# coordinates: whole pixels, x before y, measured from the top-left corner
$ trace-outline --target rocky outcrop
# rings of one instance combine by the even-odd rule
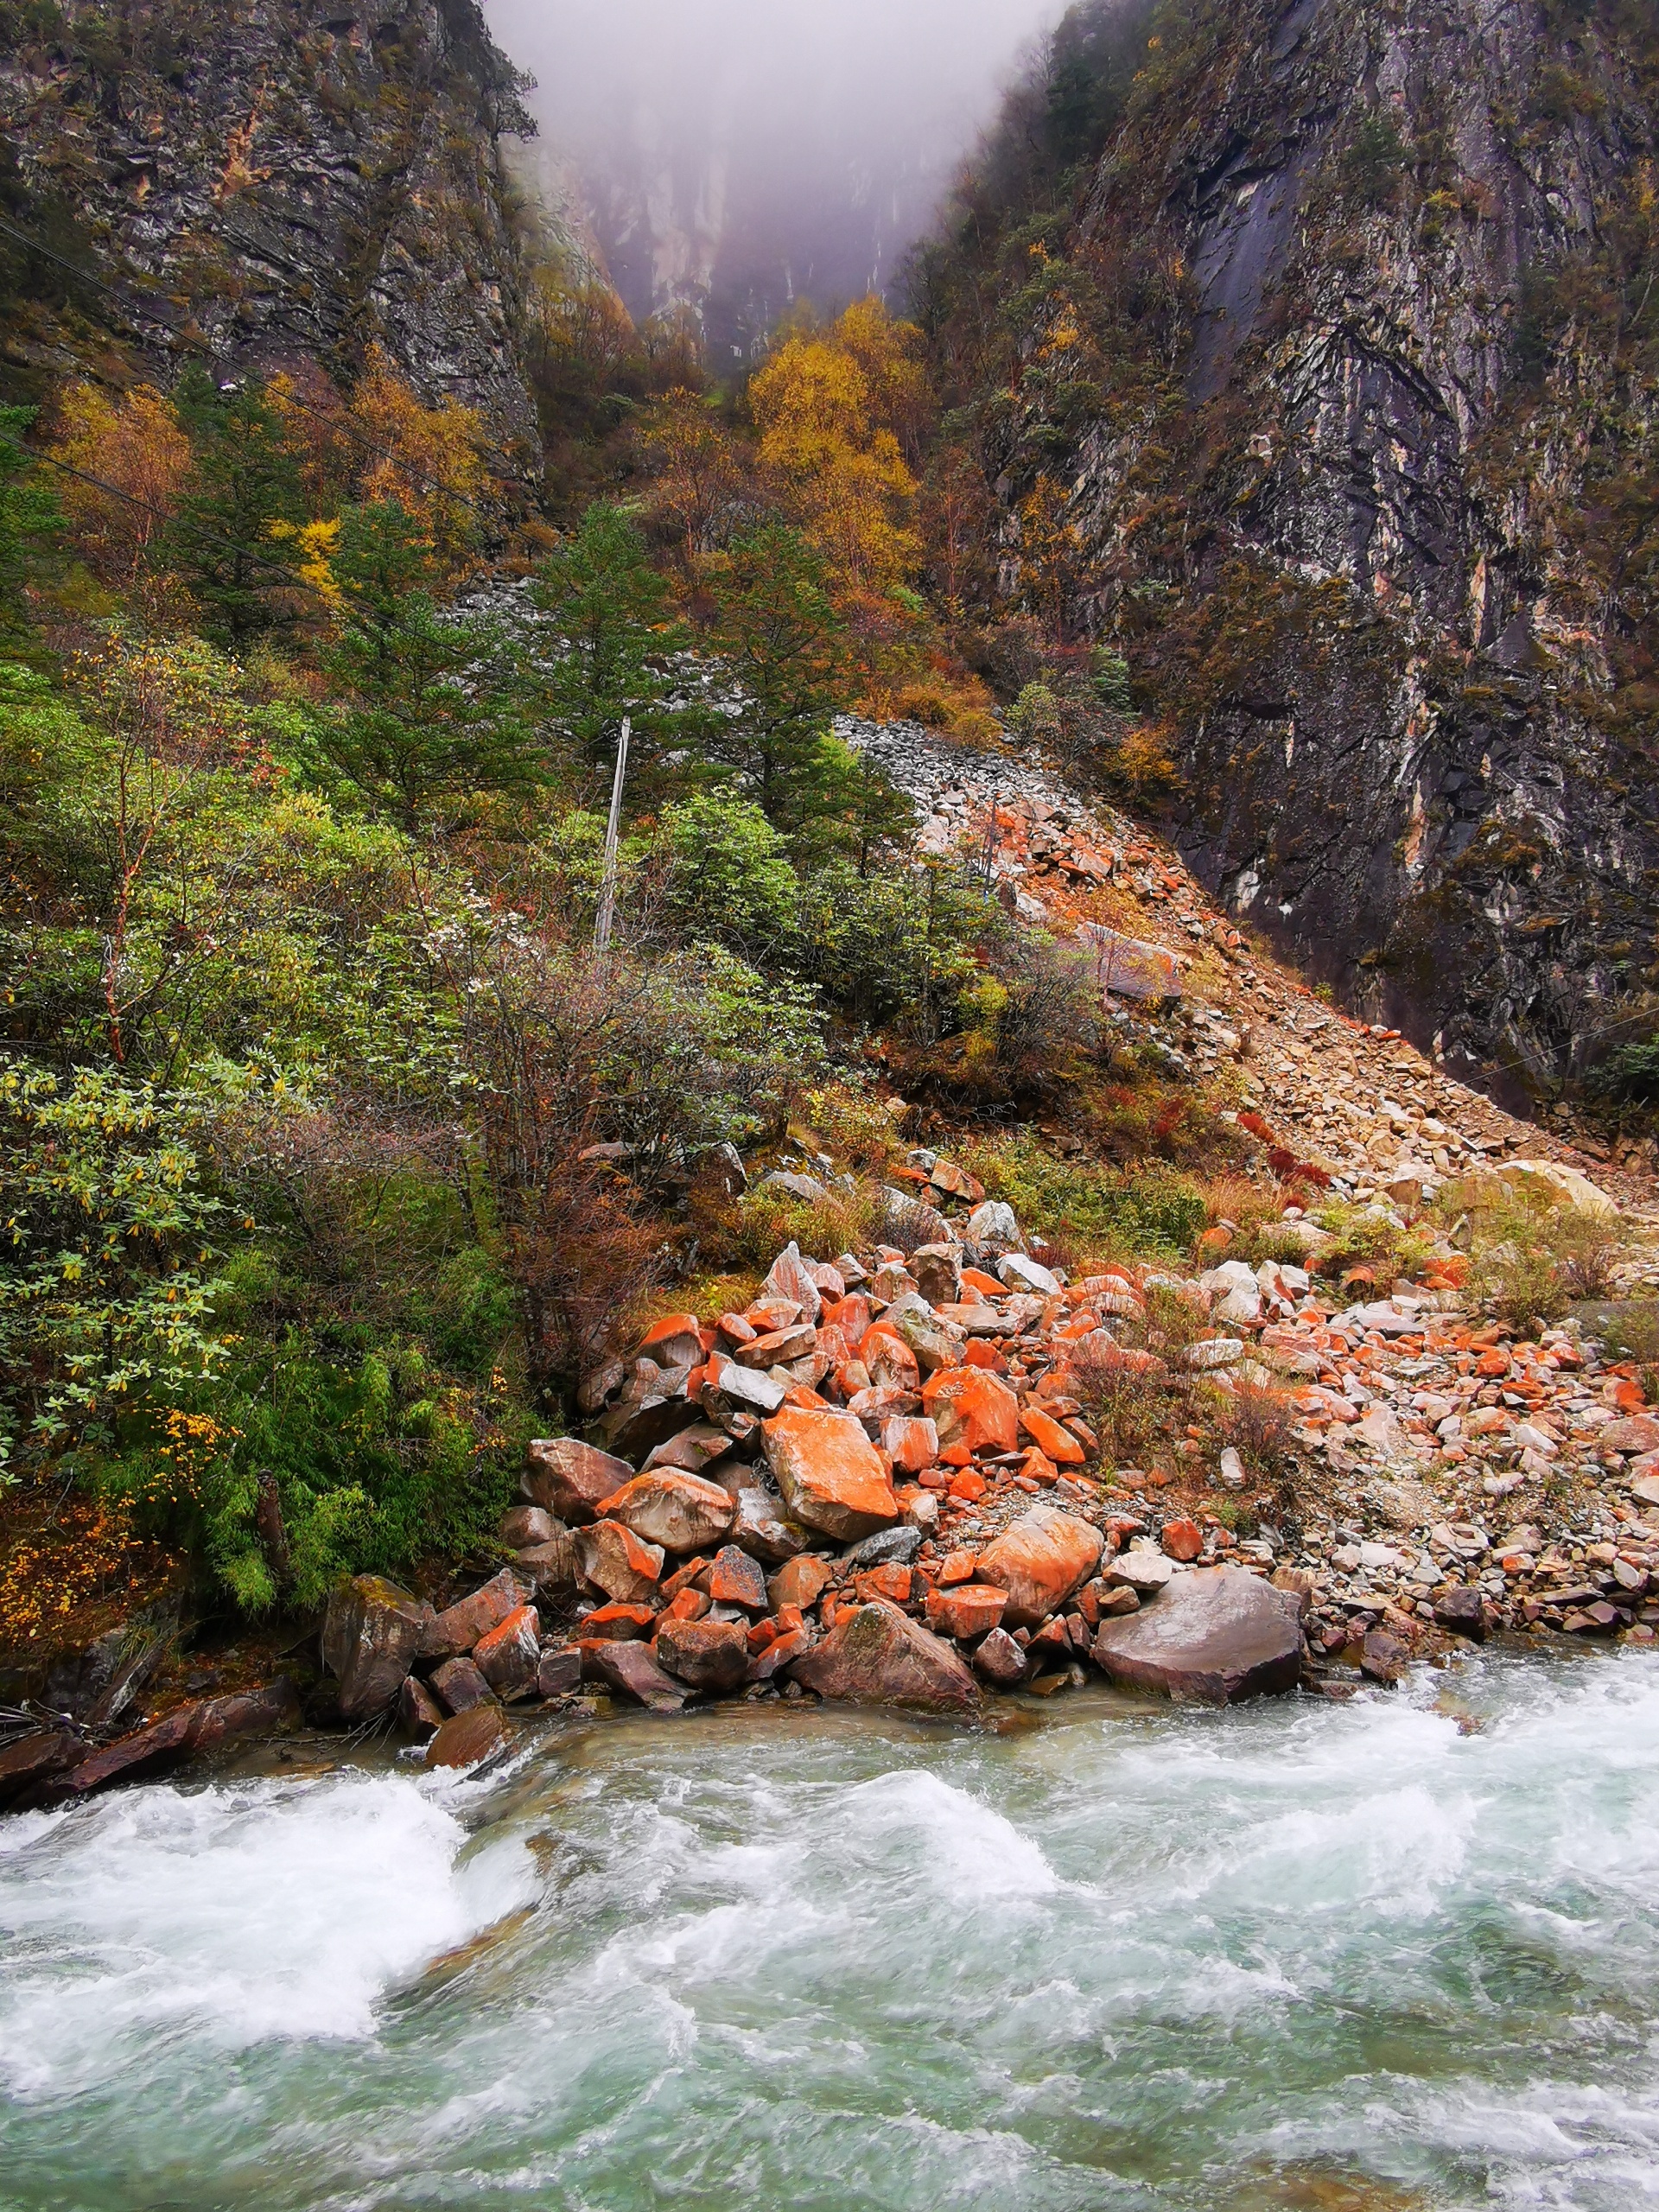
[[[507,467],[531,464],[540,452],[537,423],[518,350],[522,268],[502,162],[503,137],[529,130],[515,73],[493,44],[476,0],[411,0],[394,9],[308,0],[173,0],[164,7],[112,11],[79,3],[64,7],[60,26],[16,40],[0,64],[0,115],[25,191],[35,203],[72,208],[113,296],[91,295],[93,311],[137,345],[164,378],[203,355],[224,370],[287,368],[307,358],[348,375],[380,346],[429,404],[450,397],[484,412]],[[11,333],[12,358],[34,359],[64,334],[48,327]]]
[[[1040,595],[1060,524],[1075,532],[1058,575],[1084,628],[1121,649],[1185,778],[1179,839],[1205,881],[1372,1020],[1388,1020],[1512,1100],[1593,1060],[1641,981],[1659,835],[1646,750],[1659,620],[1643,555],[1656,512],[1644,456],[1656,430],[1650,362],[1659,308],[1645,193],[1656,131],[1652,17],[1594,1],[1569,10],[1411,0],[1386,11],[1323,0],[1212,0],[1187,12],[1136,77],[1085,201],[1025,296],[1017,395],[986,398],[987,461],[1004,499],[1007,590]]]

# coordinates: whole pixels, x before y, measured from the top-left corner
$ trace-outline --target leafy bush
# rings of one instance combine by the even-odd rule
[[[976,1141],[962,1148],[962,1163],[980,1179],[988,1196],[1009,1203],[1026,1233],[1066,1239],[1098,1260],[1142,1255],[1172,1260],[1185,1255],[1204,1221],[1204,1200],[1179,1177],[1154,1174],[1129,1178],[1103,1166],[1059,1160],[1045,1149],[1035,1135],[1027,1131],[1011,1140]]]

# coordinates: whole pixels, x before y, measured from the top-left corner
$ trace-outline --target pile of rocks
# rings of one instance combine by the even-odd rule
[[[1408,1661],[1506,1624],[1652,1636],[1645,1600],[1656,1467],[1627,1454],[1659,1433],[1628,1372],[1601,1373],[1594,1349],[1569,1328],[1528,1345],[1462,1320],[1454,1292],[1418,1284],[1363,1306],[1323,1296],[1303,1268],[1226,1262],[1193,1279],[1114,1270],[1073,1285],[1030,1256],[1007,1207],[987,1203],[959,1167],[925,1152],[912,1172],[926,1188],[889,1193],[930,1241],[817,1263],[790,1246],[744,1312],[664,1316],[612,1383],[594,1441],[566,1436],[531,1446],[521,1504],[502,1525],[514,1563],[447,1613],[366,1580],[343,1587],[324,1639],[347,1719],[397,1707],[435,1763],[473,1761],[504,1740],[503,1705],[597,1689],[664,1712],[712,1695],[808,1696],[966,1713],[988,1692],[1052,1693],[1097,1668],[1116,1681],[1220,1702],[1298,1684],[1344,1694],[1356,1669],[1391,1681]],[[1236,1536],[1227,1498],[1250,1480],[1236,1452],[1208,1467],[1185,1438],[1153,1470],[1105,1466],[1074,1386],[1081,1374],[1160,1369],[1158,1357],[1122,1343],[1154,1286],[1187,1305],[1198,1332],[1180,1357],[1217,1395],[1269,1391],[1295,1416],[1307,1502],[1293,1545],[1278,1494],[1246,1500],[1262,1518],[1255,1537]],[[1541,1483],[1535,1518],[1493,1541],[1475,1506],[1516,1485]],[[1567,1470],[1586,1526],[1569,1527],[1554,1506]]]

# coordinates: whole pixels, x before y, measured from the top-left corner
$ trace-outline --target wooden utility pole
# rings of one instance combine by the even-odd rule
[[[595,928],[594,946],[601,954],[608,950],[614,915],[617,870],[617,857],[621,807],[631,733],[631,720],[625,717],[621,724],[605,849],[602,888]]]

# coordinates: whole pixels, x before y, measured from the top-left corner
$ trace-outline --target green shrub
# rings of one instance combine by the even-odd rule
[[[1058,1160],[1029,1130],[1012,1139],[976,1141],[963,1148],[962,1160],[985,1186],[988,1196],[1009,1203],[1026,1233],[1065,1242],[1068,1247],[1096,1260],[1140,1255],[1174,1261],[1187,1253],[1205,1221],[1205,1200],[1185,1179],[1174,1174],[1152,1173],[1132,1176],[1098,1164]]]

